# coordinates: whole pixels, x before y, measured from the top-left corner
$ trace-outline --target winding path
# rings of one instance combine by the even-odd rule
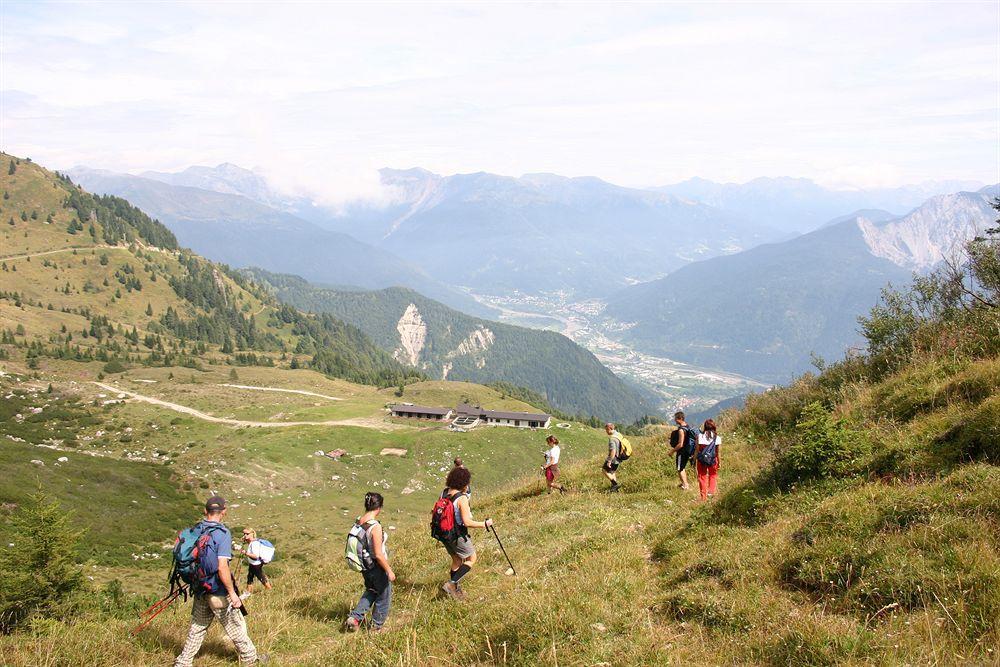
[[[255,386],[225,383],[218,386],[248,390],[280,392],[298,394],[317,397],[327,399],[333,401],[341,401],[345,399],[341,398],[335,397],[304,390],[300,390],[280,388]]]
[[[405,428],[404,426],[365,417],[338,420],[316,421],[270,422],[240,420],[213,416],[193,408],[153,397],[143,395],[112,385],[100,382],[92,382],[96,385],[107,391],[123,395],[136,400],[165,408],[203,420],[237,427],[260,428],[277,428],[307,426],[352,426],[383,431],[395,430]]]

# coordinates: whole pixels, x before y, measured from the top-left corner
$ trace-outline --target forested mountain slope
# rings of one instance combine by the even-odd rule
[[[176,234],[182,244],[211,259],[237,267],[260,266],[276,271],[293,271],[310,279],[329,284],[376,288],[405,285],[476,314],[488,314],[488,310],[464,294],[433,279],[410,261],[342,233],[321,228],[296,216],[232,192],[221,192],[107,171],[78,167],[68,173],[89,190],[123,197],[159,219]]]
[[[224,265],[215,264],[179,247],[176,238],[166,227],[123,199],[113,196],[92,196],[69,181],[28,161],[2,154],[0,216],[7,221],[1,226],[3,287],[0,293],[0,328],[30,349],[30,356],[158,365],[196,364],[208,354],[233,364],[308,366],[336,377],[389,386],[420,376],[373,345],[361,331],[328,315],[305,315],[281,304]]]
[[[553,406],[566,413],[598,416],[607,419],[631,421],[656,411],[656,407],[607,369],[588,351],[558,333],[528,329],[484,320],[466,315],[408,289],[395,288],[373,291],[344,291],[315,286],[298,277],[253,270],[246,273],[272,290],[279,299],[300,309],[330,314],[360,328],[378,345],[399,360],[431,376],[482,383],[504,382],[529,388],[539,393]]]

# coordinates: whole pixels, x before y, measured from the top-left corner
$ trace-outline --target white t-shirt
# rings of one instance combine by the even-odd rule
[[[550,449],[544,452],[545,457],[546,465],[557,465],[559,461],[560,455],[560,449],[559,445],[553,445]]]
[[[698,438],[698,445],[708,445],[712,443],[712,438],[709,438],[705,433],[701,433]],[[720,435],[716,435],[714,439],[717,447],[722,444],[722,438]]]
[[[245,553],[249,564],[254,565],[261,565],[262,561],[259,558],[260,552],[259,547],[261,546],[259,540],[255,539],[246,546]]]

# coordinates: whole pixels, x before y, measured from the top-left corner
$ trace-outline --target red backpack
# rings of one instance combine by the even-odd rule
[[[431,536],[442,542],[455,542],[462,535],[461,528],[456,521],[454,501],[461,494],[457,493],[448,497],[443,492],[441,496],[435,503],[432,511],[431,524]]]

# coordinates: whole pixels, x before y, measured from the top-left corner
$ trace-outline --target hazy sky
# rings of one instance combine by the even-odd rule
[[[262,169],[285,184],[318,190],[335,199],[371,189],[376,168],[420,166],[443,173],[484,170],[513,175],[536,171],[598,176],[625,185],[665,184],[693,176],[740,181],[763,175],[806,176],[834,186],[880,186],[948,177],[1000,182],[1000,2],[713,4],[247,3],[51,3],[5,0],[0,7],[0,145],[56,169],[81,164],[124,171],[167,170],[226,161]]]

